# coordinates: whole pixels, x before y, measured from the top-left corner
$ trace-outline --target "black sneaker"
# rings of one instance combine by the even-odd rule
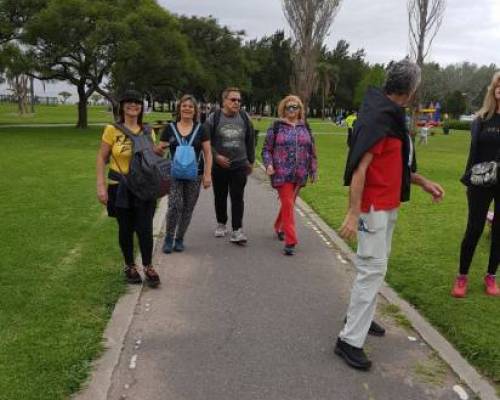
[[[381,325],[374,321],[372,321],[369,329],[368,334],[373,335],[371,336],[376,336],[380,337],[385,335],[385,327],[384,329]],[[345,323],[347,323],[347,317],[345,317],[344,322]]]
[[[144,265],[143,270],[145,277],[146,282],[148,286],[153,288],[158,286],[160,283],[160,279],[158,274],[153,267],[154,266],[145,266]]]
[[[293,256],[295,252],[295,245],[285,245],[285,246],[283,250],[284,255],[291,256]]]
[[[376,322],[372,320],[368,333],[371,335],[380,337],[385,335],[385,328],[384,328]]]
[[[369,370],[372,364],[372,363],[367,357],[363,349],[352,346],[338,338],[334,351],[338,355],[344,359],[347,364],[354,368],[362,370]]]
[[[138,284],[142,283],[142,280],[140,274],[138,273],[136,265],[128,265],[130,266],[125,266],[124,271],[126,281],[131,284]]]

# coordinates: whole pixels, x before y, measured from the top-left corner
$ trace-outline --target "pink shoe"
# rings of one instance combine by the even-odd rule
[[[466,297],[467,292],[468,280],[467,275],[458,275],[455,281],[454,286],[451,293],[452,296],[458,298],[462,298]]]
[[[496,296],[494,297],[500,296],[500,290],[497,285],[495,277],[495,275],[487,274],[484,279],[485,285],[485,291],[487,295],[492,296]]]

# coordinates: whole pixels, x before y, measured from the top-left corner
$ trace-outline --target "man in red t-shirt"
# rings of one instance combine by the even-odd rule
[[[373,89],[368,90],[356,126],[346,168],[345,182],[350,186],[349,208],[340,231],[341,236],[348,239],[358,238],[357,259],[356,264],[357,274],[352,291],[345,325],[339,336],[334,352],[342,357],[350,366],[361,369],[370,369],[371,363],[362,349],[368,333],[379,336],[384,334],[385,330],[373,321],[376,305],[377,294],[385,278],[393,233],[400,203],[409,199],[409,189],[411,183],[421,186],[423,190],[431,194],[435,202],[442,200],[444,191],[439,184],[430,181],[416,173],[416,166],[412,142],[406,129],[404,108],[410,101],[420,82],[420,68],[415,64],[405,60],[394,64],[389,68],[383,90]]]

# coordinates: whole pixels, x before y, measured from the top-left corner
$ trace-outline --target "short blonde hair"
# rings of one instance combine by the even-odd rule
[[[487,120],[493,117],[497,109],[497,101],[495,98],[495,89],[500,86],[500,71],[496,71],[492,78],[491,83],[488,87],[486,94],[483,101],[483,105],[476,115],[482,119]]]
[[[289,95],[280,101],[280,102],[278,106],[278,116],[281,118],[285,118],[285,111],[286,105],[287,103],[292,101],[298,104],[300,108],[299,109],[299,113],[298,118],[299,120],[303,120],[305,115],[304,107],[303,103],[299,97],[295,95]]]
[[[194,109],[193,122],[196,124],[198,120],[199,111],[199,107],[197,102],[194,96],[189,94],[184,94],[178,102],[177,104],[176,111],[176,121],[180,121],[181,117],[181,108],[182,104],[190,100],[194,107]]]

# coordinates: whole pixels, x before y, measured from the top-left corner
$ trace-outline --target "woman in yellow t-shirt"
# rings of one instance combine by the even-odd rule
[[[104,130],[100,149],[97,156],[96,166],[97,178],[97,196],[99,201],[107,207],[108,215],[117,219],[119,230],[119,243],[125,262],[124,270],[126,278],[129,283],[141,283],[142,279],[138,272],[134,257],[134,231],[138,236],[145,278],[149,286],[154,287],[160,283],[159,276],[152,266],[153,238],[153,220],[156,204],[156,200],[144,201],[139,199],[127,188],[122,176],[127,175],[129,171],[129,166],[132,156],[132,142],[122,131],[112,125],[108,125]],[[134,90],[127,90],[120,98],[119,114],[121,123],[133,133],[138,135],[143,133],[143,102],[142,95]],[[109,161],[108,183],[106,186],[105,169]]]

